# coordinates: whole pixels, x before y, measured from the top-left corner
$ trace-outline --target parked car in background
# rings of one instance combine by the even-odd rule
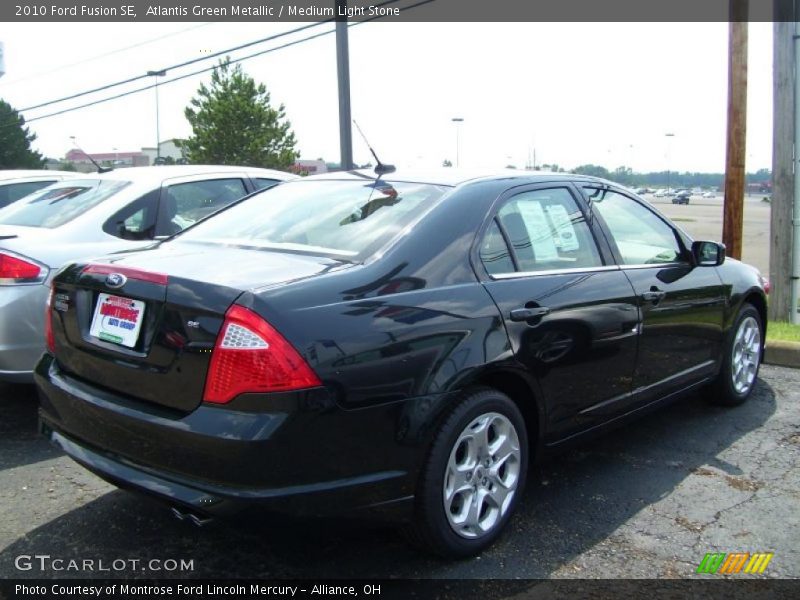
[[[672,199],[672,204],[684,204],[688,205],[691,197],[691,193],[687,190],[679,190]]]
[[[291,182],[245,200],[173,238],[146,249],[68,265],[54,278],[47,319],[48,350],[36,368],[44,432],[73,459],[115,484],[161,498],[180,516],[198,521],[253,506],[303,514],[376,514],[401,520],[416,543],[446,557],[463,557],[480,552],[499,536],[520,501],[531,461],[706,384],[708,398],[727,406],[743,403],[752,392],[761,359],[766,322],[763,280],[754,268],[726,258],[721,243],[692,240],[648,203],[611,182],[579,175],[445,170],[398,173],[377,177],[370,171],[325,174]]]
[[[74,178],[80,174],[74,172],[45,170],[0,170],[0,208],[4,207],[35,191],[52,184],[67,179]]]
[[[0,210],[0,355],[0,381],[31,381],[33,368],[44,349],[43,313],[52,274],[66,262],[79,258],[146,246],[159,238],[166,238],[252,192],[295,177],[286,173],[263,169],[209,166],[161,166],[123,169],[101,174],[84,174],[79,178],[66,180],[33,193]]]
[[[654,196],[659,198],[664,197],[667,195],[667,191],[664,189],[658,189],[654,194]]]
[[[711,191],[708,191],[702,194],[702,198],[716,198],[716,193]]]

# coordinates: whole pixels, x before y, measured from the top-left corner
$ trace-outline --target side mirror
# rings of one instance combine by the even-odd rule
[[[711,241],[694,241],[692,245],[691,251],[697,266],[718,266],[724,263],[726,250],[724,244]]]

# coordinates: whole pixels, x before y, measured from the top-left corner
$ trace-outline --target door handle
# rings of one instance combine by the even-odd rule
[[[534,308],[521,308],[515,309],[510,312],[510,320],[517,322],[526,321],[542,317],[547,315],[550,313],[550,309],[545,307],[538,307]]]
[[[666,296],[666,292],[655,288],[641,294],[641,298],[646,301],[657,303],[661,300]]]

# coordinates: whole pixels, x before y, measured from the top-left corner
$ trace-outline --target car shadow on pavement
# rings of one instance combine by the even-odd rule
[[[693,472],[707,465],[738,476],[738,469],[716,457],[746,434],[761,427],[777,408],[773,389],[761,379],[750,401],[736,409],[709,406],[698,393],[688,396],[613,433],[588,442],[532,469],[528,487],[519,511],[499,542],[476,559],[449,562],[429,557],[406,545],[392,528],[364,523],[292,519],[267,515],[245,522],[217,522],[200,529],[174,519],[164,505],[121,491],[110,492],[35,529],[0,552],[0,573],[17,577],[158,577],[291,578],[545,578],[599,543],[642,510],[667,496]],[[114,559],[193,559],[193,570],[186,572],[158,572],[127,568],[119,572],[91,572],[19,571],[13,566],[16,556],[38,554],[69,559],[103,559],[107,565]]]
[[[58,457],[62,453],[38,435],[38,400],[35,389],[32,385],[0,384],[0,444],[0,471]]]

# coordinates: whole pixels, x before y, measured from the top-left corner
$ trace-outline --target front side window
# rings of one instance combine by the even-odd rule
[[[260,190],[267,189],[276,185],[281,182],[279,180],[263,178],[255,178],[251,180],[254,183],[256,190]]]
[[[628,265],[663,264],[681,262],[682,254],[674,230],[654,213],[633,199],[611,190],[587,187],[585,190],[592,204],[592,210],[597,212],[604,220],[618,250],[623,264]]]
[[[368,257],[416,222],[436,204],[449,188],[437,185],[366,180],[362,181],[300,180],[287,183],[253,196],[182,234],[177,240],[242,245],[339,256],[356,261]]]
[[[47,228],[55,228],[67,223],[103,202],[131,183],[126,181],[102,180],[70,180],[61,184],[54,185],[29,195],[24,199],[14,203],[0,210],[0,224]]]
[[[504,234],[510,243],[520,271],[524,272],[595,267],[604,264],[583,213],[567,188],[553,188],[525,192],[515,196],[505,203],[498,212],[497,219]],[[497,244],[486,237],[484,244]],[[487,236],[497,236],[490,227]],[[492,272],[487,265],[487,271]]]

